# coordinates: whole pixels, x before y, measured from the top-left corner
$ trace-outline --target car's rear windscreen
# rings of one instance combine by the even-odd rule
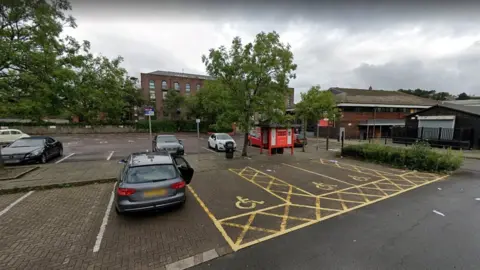
[[[171,164],[164,165],[151,165],[145,166],[133,167],[128,170],[127,177],[127,183],[141,183],[161,181],[172,179],[177,177],[177,172],[175,167]]]

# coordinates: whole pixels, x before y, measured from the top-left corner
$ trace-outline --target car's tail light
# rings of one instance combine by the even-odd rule
[[[128,196],[133,194],[137,191],[135,189],[131,188],[118,188],[117,190],[117,194],[121,196]]]
[[[183,181],[177,183],[175,183],[171,185],[171,188],[174,189],[180,189],[185,187],[186,185],[187,184]]]

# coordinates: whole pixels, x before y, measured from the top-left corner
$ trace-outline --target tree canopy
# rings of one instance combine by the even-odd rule
[[[243,157],[247,155],[247,135],[253,124],[253,119],[256,112],[260,114],[265,118],[279,121],[285,110],[285,99],[287,94],[289,81],[296,76],[294,72],[298,66],[294,63],[290,45],[282,43],[278,32],[262,33],[257,34],[253,43],[243,44],[239,36],[234,38],[230,48],[223,46],[216,49],[210,49],[209,54],[201,57],[209,75],[215,77],[225,88],[228,92],[228,103],[233,113],[231,115],[239,127],[245,134],[245,141],[242,153]]]
[[[304,138],[306,136],[306,124],[308,120],[314,120],[316,121],[323,118],[334,119],[339,119],[339,114],[333,94],[327,90],[322,91],[318,85],[316,86],[312,86],[307,92],[301,93],[301,101],[296,104],[295,108],[296,116],[302,120],[304,124],[303,131]],[[303,146],[303,152],[305,149]]]
[[[91,44],[87,41],[80,42],[69,36],[61,37],[64,27],[76,27],[75,19],[65,14],[72,9],[70,3],[66,0],[4,0],[0,6],[0,101],[2,105],[0,109],[0,116],[18,117],[35,120],[39,120],[48,116],[77,116],[88,123],[97,121],[100,113],[106,113],[108,119],[112,121],[122,121],[135,105],[141,103],[139,92],[132,80],[127,76],[127,72],[120,65],[124,58],[119,57],[111,60],[102,56],[93,56],[89,51]]]

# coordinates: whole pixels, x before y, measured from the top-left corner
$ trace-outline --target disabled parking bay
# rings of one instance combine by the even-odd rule
[[[318,159],[309,161],[269,164],[252,163],[248,166],[213,172],[192,184],[190,188],[233,250],[237,250],[281,235],[350,211],[394,196],[432,182],[444,179],[447,175],[440,175],[392,169],[375,166]]]

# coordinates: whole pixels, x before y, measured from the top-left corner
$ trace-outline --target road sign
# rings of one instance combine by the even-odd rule
[[[196,119],[196,122],[197,124],[200,123],[200,119]]]
[[[154,116],[154,109],[150,107],[146,107],[145,109],[144,107],[144,115],[147,116]]]

